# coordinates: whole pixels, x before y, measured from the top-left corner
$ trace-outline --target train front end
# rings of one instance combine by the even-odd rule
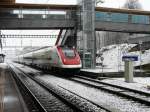
[[[75,48],[63,47],[59,47],[61,46],[57,47],[58,52],[60,57],[61,63],[62,61],[61,68],[67,69],[78,70],[82,67],[82,66],[80,57],[78,53]]]

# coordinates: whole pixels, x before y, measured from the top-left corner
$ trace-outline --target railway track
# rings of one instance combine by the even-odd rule
[[[21,77],[16,76],[20,74],[18,73],[14,70],[15,69],[11,67],[11,70],[13,77],[14,78],[19,89],[21,94],[22,94],[24,100],[27,106],[29,111],[42,112],[47,112],[38,100],[31,90],[30,90],[28,86],[27,87],[25,83],[21,78]]]
[[[96,88],[97,89],[99,89],[113,94],[118,95],[122,97],[124,97],[128,99],[133,99],[131,100],[136,101],[142,104],[144,104],[148,106],[150,106],[150,94],[148,93],[137,90],[124,87],[117,85],[115,85],[99,81],[99,80],[89,78],[81,76],[76,76],[72,78],[69,79],[71,80],[85,85]]]
[[[36,74],[36,70],[34,71],[30,70],[29,73],[31,78],[39,83],[41,83],[41,85],[45,85],[46,87],[54,92],[59,96],[64,98],[66,99],[67,97],[67,101],[72,102],[70,103],[77,106],[75,107],[83,107],[81,110],[88,112],[87,109],[88,111],[87,107],[85,110],[84,105],[87,105],[87,102],[96,106],[102,109],[101,111],[118,112],[126,111],[129,112],[140,112],[138,111],[146,112],[150,110],[149,107],[149,105],[147,101],[145,103],[143,100],[135,98],[131,98],[131,96],[139,97],[143,93],[137,94],[138,96],[133,95],[128,88],[124,88],[125,90],[119,89],[123,87],[117,86],[115,89],[114,86],[116,85],[108,86],[112,84],[100,84],[100,81],[98,80],[85,77],[81,76],[77,76],[68,78],[55,76],[51,75],[48,73],[44,74],[41,70],[39,75]],[[21,67],[20,69],[25,72],[27,72],[29,71],[24,69],[27,67],[23,68]],[[149,96],[149,94],[145,93],[146,95],[145,99],[146,101]],[[82,86],[81,88],[76,90],[76,85],[77,87]],[[58,86],[57,89],[53,86],[54,84]],[[126,95],[123,95],[119,93],[126,93]],[[93,99],[94,97],[94,96],[96,96],[95,98],[97,98],[97,100]],[[87,89],[86,88],[89,90],[84,92],[82,92]],[[91,92],[96,92],[96,94],[94,93]],[[98,96],[95,95],[97,94],[98,92]],[[86,94],[86,96],[84,95],[81,94]],[[75,103],[74,100],[74,99],[76,99]],[[96,111],[94,108],[93,111]],[[85,92],[88,92],[88,94],[86,93]],[[103,88],[98,88],[101,87]],[[80,90],[79,92],[77,91]],[[131,93],[130,95],[128,94]],[[112,103],[113,101],[113,105]]]
[[[57,87],[57,86],[50,84],[48,84],[40,80],[33,78],[35,77],[30,76],[22,71],[22,70],[11,65],[12,71],[13,69],[15,79],[18,83],[17,84],[26,86],[25,90],[26,89],[28,89],[32,95],[34,99],[35,100],[32,100],[36,102],[34,108],[30,110],[37,110],[34,112],[51,112],[55,111],[72,112],[113,112],[109,108],[101,106],[78,95],[60,86]],[[59,98],[59,101],[54,101],[50,103],[49,102],[53,99],[48,99],[50,98],[50,94],[58,100]],[[53,103],[55,102],[60,102],[62,103],[58,103],[58,106],[57,105],[57,103]],[[38,107],[40,108],[35,108]]]

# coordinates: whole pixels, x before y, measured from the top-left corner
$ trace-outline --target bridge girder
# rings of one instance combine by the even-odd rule
[[[61,21],[57,20],[48,20],[36,19],[38,20],[34,19],[36,20],[30,19],[20,19],[22,20],[15,18],[17,19],[0,19],[0,29],[25,29],[23,30],[28,29],[72,29],[74,28],[74,24],[75,24],[74,20],[59,20]]]
[[[78,5],[65,5],[49,4],[33,4],[17,3],[13,4],[3,3],[5,4],[0,4],[0,9],[47,9],[62,10],[76,10],[78,9]],[[95,11],[107,12],[126,13],[130,14],[145,15],[150,15],[150,11],[144,11],[136,9],[132,10],[134,9],[123,9],[113,8],[99,7],[95,7]]]
[[[22,18],[18,18],[16,13],[16,15],[12,15],[16,17],[14,18],[7,18],[7,16],[3,18],[1,14],[0,21],[0,29],[72,29],[75,27],[76,21],[78,19],[74,18],[64,19],[59,20],[58,18],[56,19],[47,19],[49,18],[43,19],[36,19]],[[118,32],[137,33],[150,33],[148,29],[150,29],[150,24],[143,24],[121,23],[117,23],[106,21],[95,21],[95,30],[98,31],[111,31]],[[18,4],[0,4],[0,9],[4,9],[2,10],[0,10],[0,15],[1,13],[1,11],[9,9],[10,11],[11,7],[13,9],[21,9],[21,10],[25,8],[26,9],[43,9],[62,10],[69,10],[69,11],[73,10],[77,10],[77,5],[66,5],[48,4],[20,4],[16,3]],[[130,14],[143,15],[150,16],[150,11],[132,10],[122,9],[108,8],[100,7],[96,7],[95,10],[97,11],[113,13],[121,13]],[[9,16],[11,17],[10,14]]]

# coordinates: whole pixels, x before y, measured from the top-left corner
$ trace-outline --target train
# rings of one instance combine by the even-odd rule
[[[54,46],[52,47],[46,47],[37,49],[33,51],[16,56],[14,60],[12,61],[19,63],[34,66],[44,69],[53,70],[66,70],[75,71],[75,72],[79,71],[82,66],[81,60],[79,55],[76,49],[72,47],[62,46]]]

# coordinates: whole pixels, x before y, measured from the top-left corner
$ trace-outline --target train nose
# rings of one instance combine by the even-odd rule
[[[66,63],[66,59],[62,60]]]

